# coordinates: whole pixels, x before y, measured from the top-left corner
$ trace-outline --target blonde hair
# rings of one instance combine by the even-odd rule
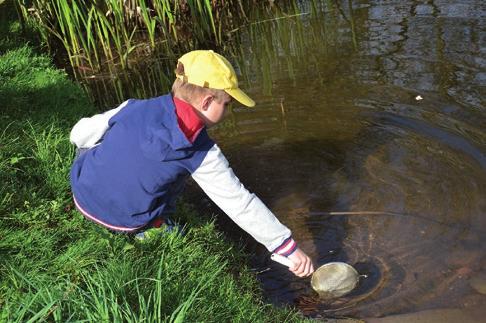
[[[217,101],[217,102],[221,102],[230,96],[223,90],[207,88],[192,84],[187,82],[187,81],[176,78],[172,86],[172,95],[181,99],[193,105],[197,104],[199,99],[206,95],[213,95]],[[179,61],[177,67],[175,71],[177,75],[184,75],[184,65]]]

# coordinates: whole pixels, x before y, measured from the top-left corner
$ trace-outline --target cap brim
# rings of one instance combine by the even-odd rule
[[[234,89],[225,89],[225,93],[226,92],[236,100],[242,104],[248,107],[254,107],[255,105],[255,101],[251,99],[248,95],[238,88]]]

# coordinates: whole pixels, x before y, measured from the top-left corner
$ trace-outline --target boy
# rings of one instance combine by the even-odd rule
[[[302,277],[310,275],[314,270],[312,262],[293,240],[289,229],[282,225],[260,199],[246,190],[235,175],[219,148],[209,137],[206,130],[223,119],[226,107],[233,98],[248,107],[253,107],[255,102],[239,89],[236,74],[230,63],[222,56],[210,50],[200,50],[187,53],[178,60],[176,76],[171,93],[164,96],[143,100],[128,100],[115,109],[79,121],[72,130],[70,139],[82,152],[73,165],[71,171],[71,186],[76,207],[87,218],[113,231],[143,234],[145,230],[168,222],[168,215],[174,211],[176,197],[181,193],[186,178],[190,175],[213,201],[236,223],[270,251],[288,257],[295,265],[289,268],[295,275]]]

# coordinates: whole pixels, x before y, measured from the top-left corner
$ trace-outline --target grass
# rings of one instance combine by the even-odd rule
[[[157,321],[178,322],[274,322],[301,321],[299,315],[287,309],[276,309],[263,302],[255,278],[245,265],[246,259],[238,247],[230,243],[215,228],[211,219],[202,217],[186,203],[180,202],[176,218],[187,224],[187,234],[183,237],[173,234],[168,234],[143,243],[137,243],[127,235],[113,235],[86,220],[74,209],[69,190],[68,175],[74,152],[68,138],[70,128],[78,118],[97,112],[78,85],[69,80],[65,72],[54,68],[50,59],[26,44],[18,23],[5,24],[6,8],[0,3],[0,90],[2,113],[0,119],[0,262],[0,322],[74,321],[129,322]]]

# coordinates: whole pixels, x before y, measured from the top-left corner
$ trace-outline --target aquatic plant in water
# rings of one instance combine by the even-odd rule
[[[77,0],[34,0],[30,2],[16,0],[25,21],[36,26],[43,40],[50,48],[54,48],[60,44],[65,49],[71,65],[76,69],[89,70],[94,73],[103,69],[108,64],[120,65],[124,69],[129,67],[131,58],[144,53],[149,55],[156,51],[161,56],[172,57],[177,53],[187,51],[202,45],[213,47],[222,44],[225,37],[224,31],[234,29],[246,16],[244,8],[250,8],[249,1],[231,1],[191,0],[179,1],[157,0],[129,0],[125,1],[117,0],[100,1],[92,0],[85,1]],[[264,1],[262,5],[270,3]],[[134,51],[138,55],[131,55]]]

